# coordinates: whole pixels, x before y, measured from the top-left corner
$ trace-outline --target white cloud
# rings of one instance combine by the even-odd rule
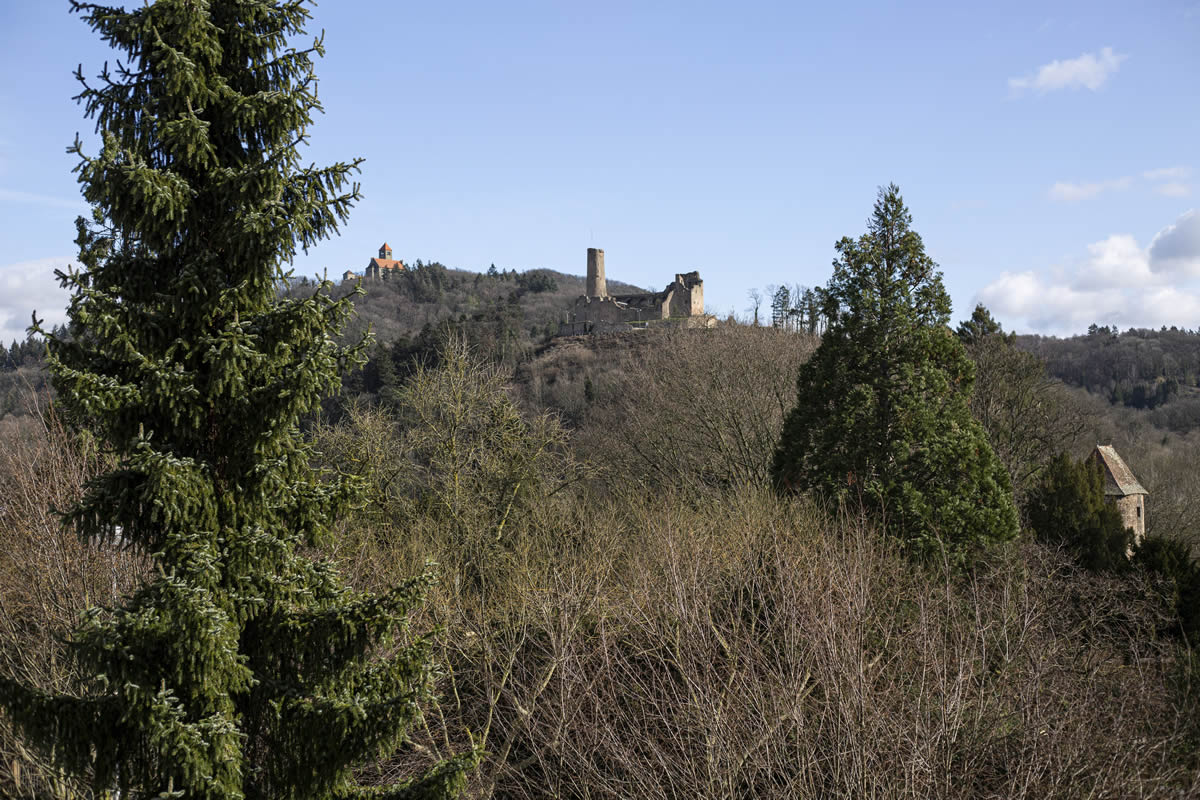
[[[974,299],[988,306],[996,316],[1018,330],[1067,335],[1082,332],[1090,323],[1114,324],[1120,327],[1157,327],[1163,324],[1194,327],[1200,316],[1200,266],[1200,211],[1192,210],[1179,217],[1173,224],[1162,229],[1144,249],[1131,234],[1117,234],[1087,246],[1087,253],[1062,273],[1029,271],[1005,273],[979,291]]]
[[[1173,224],[1159,232],[1154,238],[1148,250],[1150,269],[1157,273],[1179,276],[1200,277],[1200,211],[1193,209],[1185,213]]]
[[[1169,197],[1178,198],[1189,196],[1191,192],[1191,186],[1181,182],[1168,182],[1154,187],[1154,191],[1159,194]]]
[[[1015,91],[1022,91],[1028,89],[1041,93],[1063,89],[1085,88],[1095,91],[1102,87],[1128,56],[1114,52],[1111,47],[1105,47],[1098,54],[1086,53],[1074,59],[1056,60],[1042,66],[1033,74],[1018,78],[1009,78],[1009,87]]]
[[[1106,191],[1127,189],[1132,183],[1132,179],[1128,177],[1123,177],[1118,179],[1096,182],[1079,183],[1057,182],[1051,188],[1049,193],[1052,199],[1067,202],[1074,202],[1092,197]]]
[[[34,309],[48,326],[65,322],[69,294],[58,285],[54,275],[54,269],[64,269],[71,259],[63,258],[45,258],[0,266],[0,340],[5,346],[13,340],[24,340]]]
[[[1004,273],[976,295],[975,302],[984,303],[997,317],[1007,320],[1020,319],[1018,324],[1008,323],[1016,330],[1049,333],[1079,332],[1097,320],[1113,321],[1122,306],[1122,293],[1116,289],[1093,290],[1052,283],[1031,270],[1020,273]]]
[[[1135,183],[1135,176],[1125,176],[1120,178],[1090,182],[1057,182],[1049,189],[1048,194],[1051,199],[1062,202],[1077,202],[1095,197],[1105,192],[1129,189]],[[1152,182],[1165,181],[1153,187],[1153,191],[1168,197],[1184,197],[1190,194],[1191,186],[1183,181],[1191,175],[1192,169],[1188,166],[1175,166],[1171,167],[1147,170],[1140,173],[1140,178]]]
[[[1134,236],[1127,234],[1118,234],[1096,243],[1088,245],[1088,258],[1077,270],[1075,284],[1080,287],[1115,287],[1136,285],[1155,279],[1151,270],[1147,251],[1140,247]]]
[[[1170,167],[1149,170],[1142,172],[1142,177],[1148,180],[1154,181],[1163,180],[1180,180],[1188,178],[1191,173],[1191,168],[1187,166],[1174,166]]]

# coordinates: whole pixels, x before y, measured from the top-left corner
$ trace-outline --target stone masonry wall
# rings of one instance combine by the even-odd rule
[[[1116,498],[1115,503],[1122,516],[1124,526],[1134,529],[1135,543],[1140,543],[1145,535],[1145,495],[1135,494]]]

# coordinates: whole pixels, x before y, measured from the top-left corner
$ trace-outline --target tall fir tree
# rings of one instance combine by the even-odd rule
[[[81,536],[139,548],[152,558],[152,576],[122,607],[90,612],[68,643],[86,681],[76,696],[48,695],[11,679],[0,680],[0,703],[29,741],[51,753],[60,766],[91,784],[96,796],[214,798],[444,797],[461,787],[472,754],[441,763],[404,786],[364,789],[355,782],[355,768],[394,751],[431,687],[429,644],[396,640],[428,579],[414,579],[381,596],[362,595],[347,587],[329,565],[299,552],[323,540],[335,515],[354,495],[353,485],[323,482],[312,470],[297,421],[338,385],[339,373],[366,344],[344,348],[334,340],[350,306],[329,300],[327,283],[309,297],[281,301],[276,291],[295,253],[334,233],[359,193],[350,180],[359,162],[302,168],[298,148],[318,106],[312,58],[324,53],[320,39],[301,51],[286,44],[309,20],[308,0],[160,0],[129,10],[73,1],[72,9],[124,56],[114,72],[105,67],[96,86],[84,81],[80,99],[102,139],[98,155],[85,156],[77,138],[79,180],[94,217],[78,221],[81,268],[59,277],[72,291],[69,336],[51,339],[50,362],[61,405],[102,437],[117,458],[117,467],[89,483],[81,500],[63,516]]]
[[[773,462],[773,478],[782,490],[810,490],[831,501],[861,503],[918,554],[945,552],[960,562],[979,546],[1015,537],[1019,526],[1006,471],[996,460],[983,431],[967,410],[973,374],[970,360],[948,326],[951,305],[935,263],[927,255],[897,186],[892,185],[880,190],[867,233],[855,241],[847,237],[837,243],[833,277],[822,294],[828,327],[817,351],[800,369],[796,407],[787,418]]]

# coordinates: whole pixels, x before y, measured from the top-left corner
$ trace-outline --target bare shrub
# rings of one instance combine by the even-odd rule
[[[1144,580],[1083,574],[1059,554],[1029,542],[1011,547],[967,575],[917,566],[859,518],[830,514],[799,499],[780,499],[760,483],[732,481],[703,495],[681,477],[679,485],[617,483],[615,491],[596,493],[586,484],[532,493],[505,529],[506,549],[486,581],[474,581],[447,518],[432,504],[377,500],[348,526],[335,554],[363,586],[391,583],[430,556],[441,563],[441,578],[412,633],[439,630],[442,697],[410,751],[387,766],[390,778],[413,774],[433,755],[479,743],[489,754],[472,778],[471,796],[483,798],[624,798],[859,797],[900,798],[1185,797],[1200,792],[1195,670],[1177,644],[1157,636],[1171,610]],[[373,418],[377,427],[347,428],[341,454],[387,464],[416,423]],[[491,532],[500,494],[466,487],[461,500],[481,506],[467,529]],[[448,486],[425,478],[391,486]],[[356,435],[377,439],[360,447]]]
[[[0,518],[0,674],[46,690],[65,693],[79,688],[79,677],[63,651],[62,642],[87,608],[112,605],[138,582],[143,564],[137,555],[80,541],[72,532],[62,528],[52,508],[65,508],[78,497],[85,481],[97,473],[105,459],[89,436],[70,432],[43,399],[26,397],[26,415],[0,420]],[[7,797],[69,796],[81,788],[69,783],[38,754],[25,748],[4,718],[0,716],[0,795]]]
[[[815,350],[815,337],[768,328],[725,324],[715,329],[651,331],[647,343],[626,364],[595,379],[595,403],[578,435],[578,447],[644,485],[709,489],[767,482],[772,454],[778,442],[784,418],[794,403],[797,369]]]
[[[508,372],[475,357],[460,338],[451,338],[442,349],[436,368],[418,367],[416,374],[397,392],[394,417],[381,410],[363,407],[351,408],[346,425],[323,430],[318,445],[330,467],[356,473],[371,485],[371,500],[364,514],[347,526],[346,533],[360,540],[367,528],[371,537],[387,540],[406,550],[406,564],[419,570],[420,561],[433,553],[460,578],[476,582],[500,578],[526,545],[526,525],[544,506],[544,501],[590,474],[590,468],[567,450],[567,434],[553,413],[523,414],[507,391]],[[431,548],[421,555],[411,547],[415,541]]]
[[[858,525],[844,523],[839,535],[802,507],[789,509],[784,518],[744,508],[733,516],[714,505],[688,513],[682,503],[644,509],[647,539],[620,584],[625,591],[586,595],[574,575],[566,574],[548,592],[529,598],[536,635],[526,635],[501,699],[509,762],[493,766],[496,797],[1051,797],[1064,796],[1170,796],[1196,781],[1171,763],[1183,721],[1165,689],[1164,650],[1153,645],[1147,609],[1111,605],[1112,593],[1127,601],[1131,592],[1061,573],[1065,566],[1042,550],[1026,554],[1034,563],[1028,576],[1016,561],[963,585],[932,581]],[[759,524],[730,533],[746,511]],[[768,495],[742,500],[745,506],[769,505]],[[1074,596],[1072,607],[1063,610],[1061,595]]]
[[[510,561],[504,597],[483,598],[449,573],[431,598],[424,626],[442,628],[443,697],[420,746],[448,753],[472,736],[491,753],[473,779],[472,796],[505,798],[976,797],[1176,797],[1200,790],[1194,754],[1195,712],[1172,687],[1178,653],[1154,634],[1167,611],[1149,588],[1135,581],[1081,575],[1056,553],[1027,544],[966,578],[917,569],[879,535],[852,518],[835,521],[800,501],[781,501],[764,490],[745,487],[701,503],[689,494],[642,495],[612,503],[577,501],[526,519],[526,536],[546,543],[525,559]],[[402,759],[391,766],[399,775],[409,769]]]

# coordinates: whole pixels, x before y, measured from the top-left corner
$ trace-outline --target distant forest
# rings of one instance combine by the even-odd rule
[[[1177,328],[1135,329],[1119,332],[1114,328],[1092,324],[1087,334],[1066,338],[1020,335],[1015,339],[1016,346],[1043,359],[1050,376],[1104,398],[1113,404],[1152,412],[1149,419],[1157,426],[1182,433],[1200,426],[1200,332]]]

